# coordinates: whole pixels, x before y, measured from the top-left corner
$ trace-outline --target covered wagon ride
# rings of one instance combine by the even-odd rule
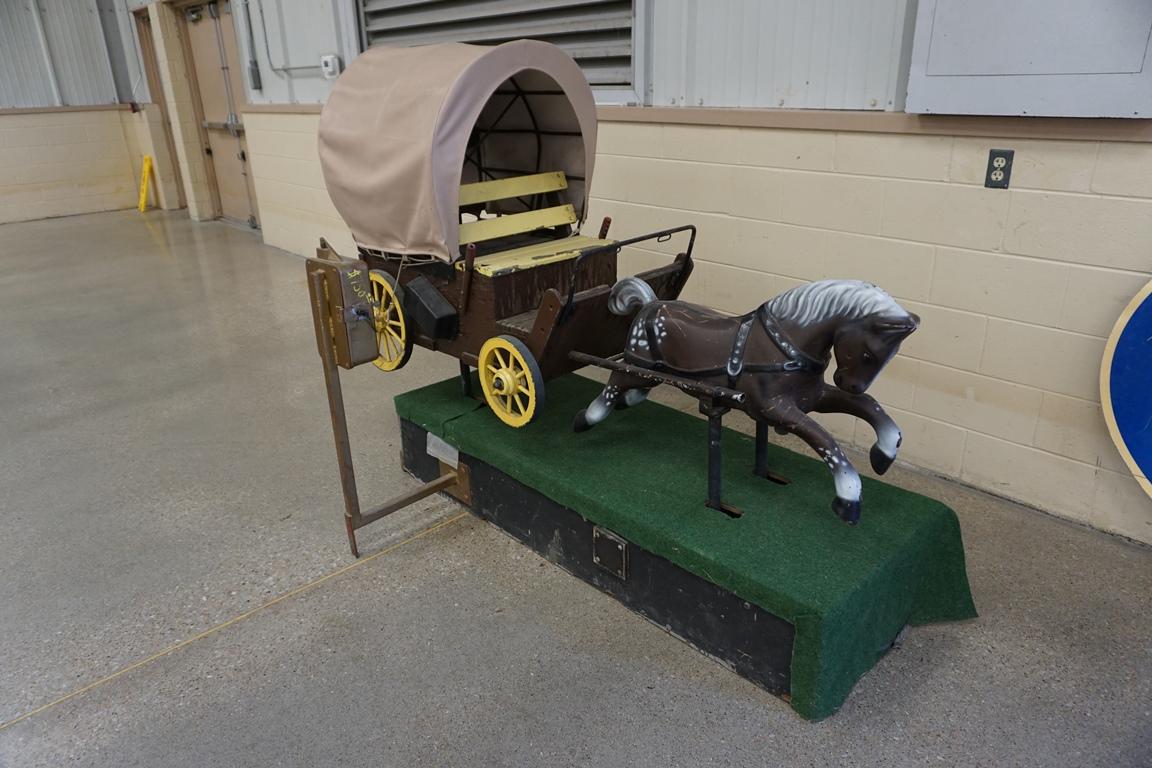
[[[491,47],[451,43],[405,48],[374,47],[357,58],[336,82],[319,119],[319,157],[330,198],[351,231],[357,250],[355,257],[340,257],[325,240],[306,265],[318,348],[322,359],[340,470],[350,547],[357,554],[355,530],[434,492],[445,491],[467,498],[467,480],[458,475],[454,453],[444,446],[445,474],[414,491],[364,512],[359,506],[338,369],[372,362],[384,372],[404,367],[416,345],[457,357],[465,395],[472,396],[472,368],[476,368],[484,400],[504,425],[527,426],[544,406],[546,382],[595,361],[617,356],[624,350],[630,318],[609,311],[620,249],[647,241],[681,241],[684,247],[667,265],[638,274],[659,299],[677,299],[691,272],[695,228],[689,224],[621,240],[608,239],[610,220],[605,217],[594,236],[582,233],[595,161],[597,126],[593,95],[579,66],[559,48],[543,42],[522,40]]]
[[[593,237],[582,233],[595,159],[597,124],[592,92],[577,64],[559,48],[543,42],[521,40],[493,47],[451,44],[404,48],[374,48],[361,55],[336,82],[320,120],[319,148],[324,177],[331,199],[350,229],[369,278],[378,353],[374,364],[386,372],[404,366],[415,344],[457,357],[466,389],[470,383],[469,367],[476,367],[486,403],[505,424],[518,428],[530,423],[544,402],[546,381],[580,367],[570,352],[606,357],[623,351],[629,321],[607,310],[610,290],[617,279],[617,257],[621,247],[646,240],[665,240],[681,232],[687,246],[671,264],[639,275],[661,298],[676,299],[690,273],[694,227],[683,226],[621,241],[609,240],[607,217]]]

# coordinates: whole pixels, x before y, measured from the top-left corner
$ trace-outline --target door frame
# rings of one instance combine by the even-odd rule
[[[196,119],[196,128],[200,143],[200,151],[204,161],[206,179],[210,194],[214,218],[223,218],[223,211],[220,198],[214,162],[210,153],[210,146],[198,80],[191,45],[186,14],[187,9],[194,6],[206,6],[215,0],[177,0],[171,3],[174,12],[186,73],[190,88],[193,109]]]
[[[143,7],[131,12],[137,39],[139,44],[142,62],[151,102],[159,108],[164,136],[177,193],[177,208],[184,208],[187,204],[180,165],[176,149],[166,95],[162,84],[150,20],[149,7]]]

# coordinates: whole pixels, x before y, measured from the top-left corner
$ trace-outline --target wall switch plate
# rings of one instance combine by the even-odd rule
[[[1007,189],[1009,185],[1014,154],[1014,150],[1008,149],[990,149],[984,187],[990,188],[1000,188]]]
[[[340,56],[333,54],[329,54],[320,56],[320,66],[323,78],[329,80],[337,78],[342,71]]]

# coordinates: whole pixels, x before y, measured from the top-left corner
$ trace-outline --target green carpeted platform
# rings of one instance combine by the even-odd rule
[[[516,430],[503,425],[484,405],[461,397],[457,378],[397,396],[397,414],[602,526],[792,623],[796,630],[791,672],[793,708],[806,718],[819,719],[836,712],[856,681],[883,655],[903,625],[966,619],[976,615],[967,580],[960,530],[954,513],[938,501],[865,478],[861,524],[849,528],[830,511],[834,485],[824,464],[814,459],[771,445],[769,467],[793,480],[786,487],[752,476],[753,440],[742,434],[724,430],[724,499],[745,512],[737,520],[706,507],[706,421],[651,402],[617,413],[589,432],[576,434],[570,429],[573,416],[601,390],[598,383],[573,375],[550,382],[542,414],[528,427]],[[726,420],[747,419],[743,414],[731,413]]]

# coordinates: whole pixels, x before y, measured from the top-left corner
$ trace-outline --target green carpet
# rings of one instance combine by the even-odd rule
[[[396,397],[397,414],[602,526],[792,623],[796,630],[791,673],[792,707],[805,718],[820,719],[837,711],[856,681],[876,663],[903,625],[972,618],[976,615],[967,580],[961,536],[955,513],[935,500],[864,478],[863,511],[859,525],[852,528],[836,518],[830,507],[834,489],[829,472],[820,461],[771,445],[770,467],[793,481],[786,487],[752,476],[753,440],[726,428],[724,438],[724,499],[745,512],[737,520],[706,508],[706,421],[651,402],[615,414],[589,432],[576,434],[570,429],[573,416],[599,393],[601,385],[573,374],[549,383],[546,402],[535,423],[517,431],[502,424],[485,406],[462,397],[455,378]],[[743,414],[731,413],[726,420],[747,419]]]

